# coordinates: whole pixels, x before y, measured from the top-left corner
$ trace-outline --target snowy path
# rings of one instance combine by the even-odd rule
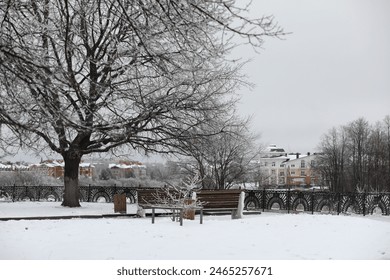
[[[156,218],[156,224],[152,225],[150,218],[121,218],[54,220],[41,220],[0,221],[0,259],[145,259],[185,259],[260,259],[287,260],[318,259],[325,260],[332,259],[369,260],[390,259],[390,216],[370,216],[366,217],[322,215],[261,213],[261,215],[247,216],[240,220],[231,220],[229,216],[206,216],[204,224],[200,225],[198,220],[192,221],[185,220],[183,228],[166,217]],[[35,215],[61,213],[80,214],[80,212],[93,214],[110,212],[113,205],[103,204],[89,204],[79,209],[70,209],[44,203],[30,203],[26,204],[20,203],[8,204],[0,203],[0,217],[11,215]]]

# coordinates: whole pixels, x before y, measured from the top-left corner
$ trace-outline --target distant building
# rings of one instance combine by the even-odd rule
[[[33,164],[29,166],[29,170],[33,171],[45,176],[50,176],[55,178],[59,178],[64,176],[64,163],[59,161],[53,160],[47,160],[37,164]]]
[[[13,166],[14,165],[8,164],[6,164],[0,163],[0,171],[12,171],[14,169]]]
[[[3,163],[0,162],[0,171],[28,171],[28,166],[27,164],[18,162],[16,163],[9,162]]]
[[[109,168],[114,179],[129,178],[145,178],[146,176],[146,166],[140,162],[136,161],[119,161],[119,163],[111,163],[109,164]]]
[[[91,163],[87,163],[81,162],[79,166],[79,175],[91,178],[94,176],[95,170],[95,166]]]
[[[261,155],[259,164],[260,174],[260,184],[263,186],[277,187],[275,186],[284,186],[288,187],[293,186],[319,185],[319,177],[314,170],[317,155],[308,153],[304,155],[297,153],[293,153],[287,154],[284,149],[275,145],[269,145]]]
[[[29,166],[29,170],[34,171],[41,174],[46,176],[50,176],[55,178],[59,178],[64,177],[64,162],[61,160],[45,160],[38,164],[33,164]],[[84,176],[91,178],[93,177],[95,168],[91,163],[87,163],[81,162],[79,166],[79,175]]]
[[[296,154],[295,157],[286,162],[285,163],[286,186],[316,185],[319,185],[320,180],[319,175],[316,171],[314,167],[315,167],[317,158],[317,154],[313,154],[307,153],[306,155],[302,155]]]
[[[121,160],[115,163],[105,162],[89,163],[85,162],[81,162],[79,166],[79,175],[91,178],[93,178],[95,174],[96,170],[96,165],[101,169],[105,168],[109,168],[114,179],[133,178],[138,178],[142,179],[146,177],[146,167],[143,163],[136,161],[125,160]],[[44,176],[48,176],[56,178],[64,178],[64,169],[65,165],[63,160],[44,160],[39,163],[27,165],[23,165],[14,163],[0,163],[0,172],[16,171],[20,171],[20,170],[33,172]]]

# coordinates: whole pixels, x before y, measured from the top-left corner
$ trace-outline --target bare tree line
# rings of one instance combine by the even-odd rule
[[[322,153],[318,162],[317,168],[321,171],[326,184],[330,186],[332,191],[338,191],[342,192],[349,191],[390,191],[390,116],[386,116],[384,120],[373,125],[369,124],[364,118],[360,118],[345,125],[333,128],[324,135],[319,147]]]

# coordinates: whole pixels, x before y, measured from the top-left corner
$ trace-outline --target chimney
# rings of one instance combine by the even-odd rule
[[[310,156],[310,152],[307,152],[307,156]]]
[[[296,153],[296,159],[298,159],[300,154],[301,153]]]

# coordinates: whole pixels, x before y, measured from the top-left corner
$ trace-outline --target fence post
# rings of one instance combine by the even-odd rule
[[[314,187],[311,194],[311,212],[313,216],[314,213]]]
[[[291,189],[289,186],[287,193],[287,203],[286,203],[288,214],[290,213],[290,204],[291,192],[290,194]]]
[[[263,208],[263,213],[265,211],[266,199],[266,191],[264,186],[263,190],[262,201],[263,206],[262,204]]]
[[[387,192],[387,197],[388,197],[387,201],[388,201],[387,205],[386,214],[389,215],[390,215],[390,194],[388,193]]]
[[[87,201],[90,202],[91,192],[91,184],[89,184],[88,187],[88,196]]]
[[[35,201],[39,201],[41,197],[42,190],[42,186],[40,185],[41,186],[37,186],[35,194],[36,195],[35,197]]]
[[[364,191],[363,196],[363,216],[367,215],[366,214],[366,199],[367,195],[366,191]]]
[[[337,215],[341,214],[340,213],[341,199],[341,193],[340,192],[336,193],[338,194],[338,198],[337,211]]]
[[[26,186],[24,186],[24,191],[28,198],[29,197],[30,199],[29,195],[28,197],[28,187]],[[21,198],[24,199],[25,199],[25,197]],[[30,198],[32,199],[33,199],[35,198]]]
[[[12,190],[12,202],[15,202],[15,195],[16,187],[14,183]]]

